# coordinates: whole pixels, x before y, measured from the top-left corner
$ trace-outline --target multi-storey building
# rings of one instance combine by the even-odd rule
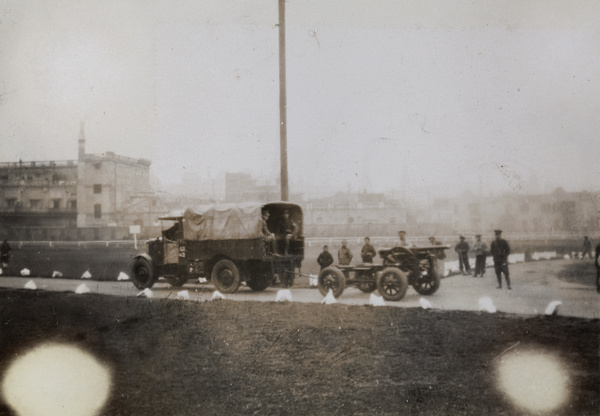
[[[164,206],[151,190],[149,175],[151,161],[143,159],[136,159],[117,155],[112,152],[101,154],[86,154],[85,149],[85,139],[82,124],[79,139],[78,160],[56,161],[41,161],[0,163],[0,229],[26,229],[41,228],[49,230],[61,230],[79,228],[125,227],[129,225],[153,226],[156,218],[165,211]],[[59,238],[64,232],[49,232],[54,237]]]

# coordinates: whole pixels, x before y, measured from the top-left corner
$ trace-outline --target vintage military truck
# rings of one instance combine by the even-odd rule
[[[163,216],[158,219],[171,223],[171,227],[162,231],[161,236],[148,242],[148,252],[134,256],[130,269],[130,275],[135,287],[142,289],[152,287],[159,277],[163,277],[173,286],[183,286],[189,279],[203,277],[212,282],[216,289],[223,293],[235,293],[243,281],[252,290],[261,291],[276,283],[287,287],[292,286],[296,268],[300,268],[304,255],[304,239],[302,234],[303,214],[301,206],[287,202],[271,202],[264,204],[253,203],[233,204],[220,204],[186,208],[181,214]],[[285,216],[290,218],[295,227],[293,234],[286,243],[284,235],[279,234],[279,228]],[[262,216],[266,210],[271,214],[266,222],[269,231],[275,233],[277,245],[265,240]]]
[[[405,296],[408,286],[412,285],[419,294],[430,295],[436,292],[440,286],[440,275],[436,256],[439,252],[449,248],[449,246],[437,245],[421,247],[396,247],[388,249],[381,249],[378,253],[383,260],[381,264],[366,263],[355,265],[338,265],[330,266],[322,270],[318,277],[318,287],[323,297],[331,290],[335,297],[339,297],[343,292],[346,286],[353,285],[367,294],[377,290],[384,299],[390,301],[398,301]]]

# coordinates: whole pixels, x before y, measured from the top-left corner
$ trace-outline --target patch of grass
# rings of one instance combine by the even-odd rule
[[[403,414],[426,415],[522,415],[498,390],[495,367],[507,349],[534,348],[555,354],[565,360],[573,375],[572,394],[567,407],[558,413],[568,415],[595,414],[600,381],[598,347],[600,321],[565,317],[522,317],[500,314],[359,306],[218,301],[214,302],[186,302],[162,299],[147,299],[22,290],[0,290],[0,374],[4,373],[10,360],[27,348],[44,341],[58,341],[78,345],[92,352],[113,369],[114,380],[113,393],[103,415],[168,415],[279,414],[344,415],[348,414],[391,415]],[[0,405],[0,415],[11,415],[10,408]]]

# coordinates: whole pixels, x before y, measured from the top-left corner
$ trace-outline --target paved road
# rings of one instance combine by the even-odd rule
[[[556,260],[525,263],[511,265],[512,291],[496,289],[496,281],[493,270],[489,270],[484,278],[458,275],[443,279],[441,286],[437,293],[425,298],[433,305],[433,309],[479,311],[479,298],[489,297],[499,312],[528,315],[543,314],[550,301],[558,300],[562,302],[559,311],[559,315],[589,318],[600,318],[600,295],[590,286],[561,281],[556,276],[556,271],[569,262],[578,260]],[[39,290],[66,291],[75,291],[77,287],[83,283],[94,293],[131,297],[137,296],[140,292],[129,282],[101,282],[89,280],[75,280],[27,277],[4,277],[0,278],[0,287],[23,288],[26,282],[33,280]],[[173,288],[166,283],[159,282],[151,289],[155,298],[176,298],[179,291],[187,290],[191,301],[210,301],[215,288],[211,285],[191,282],[180,288]],[[235,294],[226,295],[227,299],[239,301],[275,301],[279,288],[269,288],[263,292],[254,292],[244,286]],[[291,291],[294,302],[321,303],[323,298],[316,288],[292,288]],[[351,287],[346,289],[339,301],[343,304],[354,305],[369,305],[370,295]],[[420,307],[419,299],[422,297],[410,287],[405,298],[398,302],[386,302],[386,305],[396,307]]]

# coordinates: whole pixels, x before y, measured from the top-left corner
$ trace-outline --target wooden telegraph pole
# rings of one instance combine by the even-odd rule
[[[285,0],[278,0],[279,26],[279,68],[280,90],[280,163],[281,169],[280,173],[281,191],[281,201],[289,201],[287,157],[287,116],[286,109],[287,105],[286,92],[286,70],[285,37]]]

